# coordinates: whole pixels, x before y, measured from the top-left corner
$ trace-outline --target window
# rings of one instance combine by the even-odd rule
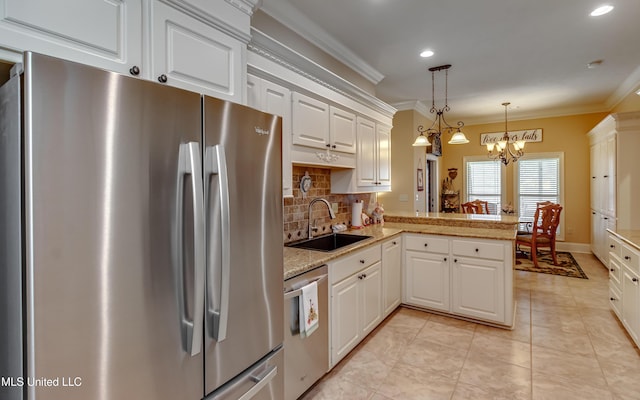
[[[467,202],[478,199],[489,203],[489,212],[492,214],[498,214],[502,204],[504,204],[504,195],[505,191],[503,186],[505,182],[504,173],[504,169],[499,161],[487,160],[487,156],[470,156],[464,158],[465,177],[464,192],[464,201]]]
[[[544,201],[549,201],[563,205],[562,187],[563,165],[563,153],[539,153],[537,154],[526,154],[514,164],[516,168],[515,173],[516,185],[515,183],[517,208],[520,221],[533,221],[536,209],[536,203]],[[557,234],[558,239],[564,239],[563,229],[564,213],[563,211]]]

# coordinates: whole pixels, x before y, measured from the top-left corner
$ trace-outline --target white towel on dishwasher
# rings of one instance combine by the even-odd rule
[[[301,288],[301,293],[299,297],[300,327],[300,336],[303,338],[307,337],[313,333],[318,328],[319,322],[318,297],[317,283],[315,281]]]

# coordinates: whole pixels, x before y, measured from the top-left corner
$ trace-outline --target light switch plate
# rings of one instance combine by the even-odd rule
[[[333,212],[336,213],[338,213],[339,205],[340,204],[336,202],[332,202],[334,203],[331,203]]]

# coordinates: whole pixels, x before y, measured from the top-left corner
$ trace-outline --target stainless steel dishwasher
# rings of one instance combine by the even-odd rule
[[[285,364],[285,400],[295,400],[300,396],[327,372],[329,368],[329,356],[328,315],[329,311],[328,296],[328,267],[324,265],[295,277],[289,279],[284,282],[284,305],[285,309],[284,328],[285,336],[284,340]],[[302,287],[317,280],[318,288],[318,302],[319,326],[311,335],[305,338],[300,338],[299,325],[299,297]]]

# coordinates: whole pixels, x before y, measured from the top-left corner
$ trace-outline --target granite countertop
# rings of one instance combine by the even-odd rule
[[[617,236],[624,241],[629,244],[633,246],[638,250],[640,250],[640,230],[619,230],[615,231],[609,230],[608,231]]]
[[[518,221],[517,217],[509,216],[470,214],[416,213],[394,213],[389,215],[385,214],[385,225],[373,225],[357,230],[350,230],[345,233],[357,235],[365,235],[373,237],[330,252],[326,252],[284,247],[284,280],[288,279],[324,264],[332,260],[386,239],[396,236],[404,232],[424,234],[431,234],[500,240],[515,240]]]

